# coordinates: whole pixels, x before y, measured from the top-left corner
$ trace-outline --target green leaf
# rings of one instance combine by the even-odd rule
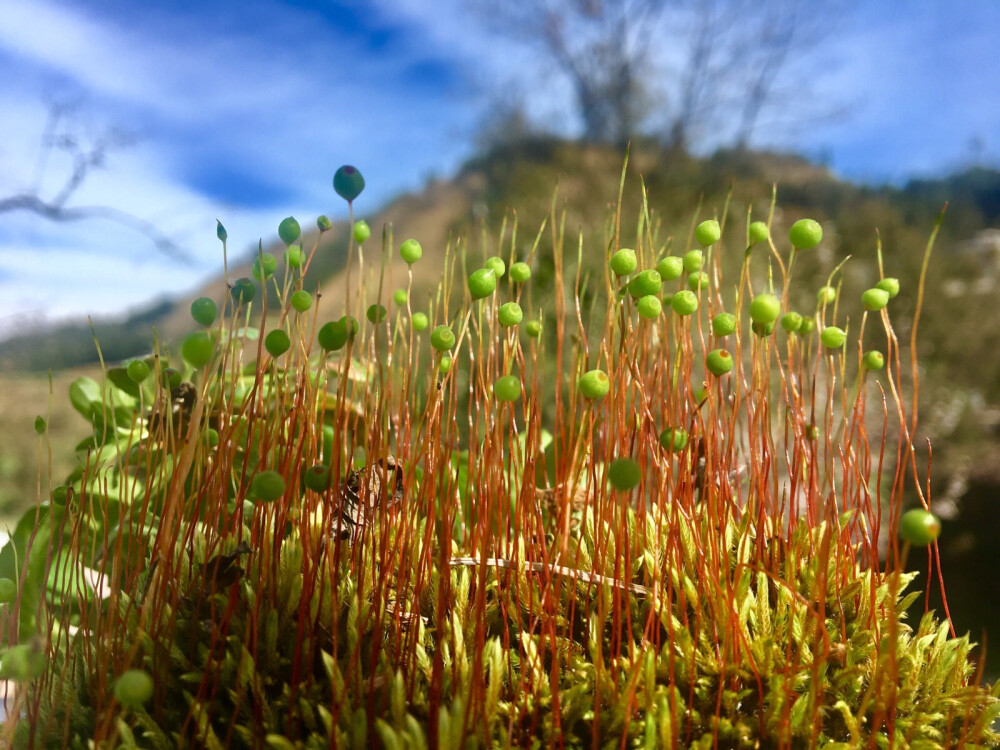
[[[125,367],[120,366],[107,369],[107,378],[114,386],[123,392],[136,399],[140,399],[140,390],[138,384],[133,381],[129,376]]]
[[[103,404],[103,396],[100,385],[91,378],[83,376],[72,381],[69,387],[69,394],[72,405],[88,422],[92,421],[96,413],[101,411]]]

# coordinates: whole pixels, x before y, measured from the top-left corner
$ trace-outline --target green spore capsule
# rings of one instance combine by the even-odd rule
[[[398,289],[393,292],[392,298],[393,304],[399,307],[405,307],[408,299],[408,292],[404,289]]]
[[[374,324],[378,324],[384,320],[388,314],[385,306],[376,303],[369,306],[366,311],[366,316],[369,321]]]
[[[331,481],[331,473],[329,467],[321,463],[317,463],[305,470],[303,474],[303,484],[310,490],[317,493],[323,493],[330,487]]]
[[[266,335],[264,343],[266,351],[274,358],[278,358],[289,349],[291,344],[289,335],[283,329],[276,329],[271,331]]]
[[[638,299],[644,296],[658,294],[662,283],[661,278],[656,270],[649,269],[641,272],[632,279],[628,286],[628,292],[634,299]]]
[[[515,302],[507,302],[500,307],[498,311],[498,320],[501,326],[507,328],[518,325],[521,321],[523,317],[523,313],[521,307]]]
[[[712,323],[712,329],[714,334],[719,337],[724,337],[734,333],[736,326],[736,318],[734,314],[722,312],[714,317]]]
[[[706,247],[718,242],[721,236],[721,229],[718,221],[713,219],[701,222],[696,228],[695,232],[695,236],[697,240],[702,246]]]
[[[734,363],[733,359],[730,353],[724,349],[716,349],[709,353],[706,359],[706,366],[710,373],[717,376],[721,376],[727,374],[733,369]]]
[[[475,271],[469,276],[468,283],[468,289],[473,300],[483,299],[491,295],[496,290],[497,277],[495,271],[491,268],[482,268]]]
[[[496,256],[492,256],[485,261],[485,268],[492,269],[497,279],[502,278],[506,272],[506,265],[502,258]]]
[[[0,603],[10,603],[16,601],[18,590],[17,584],[11,578],[0,578]]]
[[[803,324],[803,316],[797,312],[791,311],[781,317],[780,322],[781,327],[788,333],[795,333],[799,332]]]
[[[428,328],[429,322],[427,315],[421,312],[414,312],[411,318],[411,325],[414,331],[420,332]]]
[[[610,387],[610,379],[604,371],[599,369],[594,369],[582,374],[578,381],[578,388],[580,392],[584,397],[593,401],[602,399],[608,394]]]
[[[227,231],[218,219],[217,221],[217,238],[224,243],[226,242],[228,236]]]
[[[237,305],[248,304],[253,300],[256,294],[256,288],[250,278],[246,277],[240,277],[234,282],[230,292],[233,299]]]
[[[283,477],[279,472],[271,470],[267,470],[261,472],[254,477],[251,487],[251,493],[257,499],[263,502],[272,502],[280,498],[284,494],[285,488],[285,482]]]
[[[415,239],[411,238],[403,242],[399,249],[400,256],[407,264],[411,266],[421,258],[422,254],[422,245]]]
[[[899,531],[901,538],[913,545],[922,546],[927,546],[931,544],[939,537],[941,530],[940,520],[933,514],[921,508],[909,510],[901,516],[899,524]]]
[[[150,373],[150,368],[144,360],[133,360],[128,365],[126,369],[126,374],[132,382],[139,384],[146,380]]]
[[[705,271],[700,271],[689,274],[687,281],[689,289],[696,292],[703,288],[707,288],[710,280],[709,276]]]
[[[677,279],[684,273],[684,262],[682,258],[675,256],[666,256],[659,261],[656,269],[663,281],[672,281]]]
[[[833,303],[837,297],[837,293],[835,288],[831,286],[824,286],[817,291],[817,300],[820,305]]]
[[[323,349],[327,351],[335,351],[344,347],[349,339],[356,330],[349,333],[348,321],[342,317],[341,319],[327,323],[320,328],[317,335],[318,342]]]
[[[37,435],[41,436],[44,435],[47,430],[47,421],[40,415],[35,418],[33,425],[33,428]]]
[[[542,330],[542,326],[540,321],[532,320],[525,323],[524,330],[525,334],[531,338],[535,338],[536,339],[540,337]]]
[[[769,230],[767,224],[762,221],[755,221],[750,224],[748,234],[749,242],[750,246],[767,241],[769,237]]]
[[[828,349],[839,349],[846,343],[846,334],[841,328],[834,326],[828,326],[821,332],[820,337],[821,343]]]
[[[451,368],[452,364],[452,358],[449,356],[442,356],[438,366],[439,374],[443,376],[447,375]]]
[[[691,273],[701,270],[704,262],[704,255],[701,249],[692,249],[684,255],[682,263],[684,272]]]
[[[682,450],[687,446],[689,438],[687,431],[680,427],[668,427],[659,434],[659,442],[662,447],[669,452],[677,452]]]
[[[187,335],[182,344],[182,357],[196,369],[203,367],[211,361],[215,350],[215,343],[212,337],[205,331],[197,331]]]
[[[751,323],[751,329],[758,337],[765,338],[769,336],[773,333],[775,326],[775,322],[773,321],[765,323],[755,321]]]
[[[876,371],[881,370],[884,366],[884,356],[879,350],[870,350],[863,355],[863,363],[865,368],[869,370]]]
[[[876,284],[876,288],[881,289],[888,292],[890,300],[898,295],[900,288],[900,284],[898,278],[892,277],[885,277]]]
[[[822,239],[823,233],[822,228],[818,222],[812,219],[807,218],[796,221],[789,230],[789,238],[793,246],[797,249],[801,250],[814,248]]]
[[[633,273],[637,267],[637,259],[634,249],[624,248],[614,253],[609,262],[610,270],[619,278]]]
[[[645,319],[652,320],[658,317],[662,312],[662,304],[659,298],[654,295],[648,295],[641,298],[637,301],[636,306],[639,315]]]
[[[121,674],[115,682],[113,691],[116,699],[124,706],[135,708],[139,707],[147,703],[152,699],[154,691],[154,683],[152,678],[146,671],[135,669],[130,669]]]
[[[273,275],[277,267],[277,259],[272,253],[261,253],[255,259],[252,268],[252,276],[259,281],[262,282],[269,278]]]
[[[637,462],[627,458],[620,458],[612,461],[608,467],[608,480],[615,489],[622,491],[627,491],[632,489],[640,483],[641,479],[641,469]]]
[[[431,345],[436,351],[443,352],[450,350],[456,344],[456,338],[454,333],[450,327],[446,325],[438,325],[431,334],[430,341]]]
[[[507,375],[501,377],[496,380],[493,386],[493,393],[497,400],[506,403],[514,402],[520,399],[521,393],[521,382],[515,375]]]
[[[168,367],[162,371],[161,376],[163,387],[167,390],[172,390],[178,387],[182,381],[182,377],[180,372],[173,368]]]
[[[355,167],[350,165],[343,165],[336,172],[333,179],[333,186],[337,194],[346,201],[351,202],[358,197],[365,187],[365,181],[359,170]]]
[[[749,306],[749,314],[753,322],[763,324],[774,323],[779,317],[781,310],[780,300],[774,294],[764,293],[753,298]]]
[[[332,227],[332,223],[330,219],[325,215],[318,216],[316,221],[317,227],[321,233],[330,230]]]
[[[297,312],[302,313],[308,310],[312,306],[313,300],[312,295],[308,292],[304,290],[298,290],[291,295],[291,305]]]
[[[279,223],[278,232],[280,238],[287,246],[293,243],[299,238],[301,231],[298,221],[294,217],[288,216]]]
[[[531,271],[530,267],[527,263],[518,261],[512,264],[510,271],[510,279],[516,283],[526,283],[531,277]]]
[[[883,309],[887,305],[890,298],[889,292],[883,289],[877,287],[868,289],[862,294],[862,303],[864,308],[869,311],[877,311]]]
[[[358,220],[353,227],[353,237],[355,242],[360,245],[369,239],[371,235],[371,229],[365,220]]]
[[[305,255],[300,245],[292,245],[287,248],[285,256],[287,265],[291,268],[301,268],[305,261]]]
[[[682,290],[673,295],[671,302],[671,306],[675,313],[682,316],[690,315],[697,311],[699,305],[697,296],[689,290]]]
[[[815,326],[815,320],[811,317],[803,316],[802,322],[798,332],[801,335],[807,335],[812,332]]]
[[[200,297],[193,301],[190,307],[190,313],[195,322],[205,327],[209,327],[215,322],[217,315],[217,305],[210,297]]]

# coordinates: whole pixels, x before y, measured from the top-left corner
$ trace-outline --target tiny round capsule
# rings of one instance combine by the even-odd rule
[[[704,262],[704,255],[701,249],[692,249],[683,256],[682,266],[684,271],[691,273],[701,270]]]
[[[197,331],[190,334],[183,340],[181,353],[184,359],[196,369],[203,367],[211,361],[215,351],[215,342],[210,334],[204,331]]]
[[[688,288],[691,290],[696,292],[703,288],[708,286],[710,279],[708,274],[703,271],[690,273],[687,280]]]
[[[758,337],[765,338],[769,336],[773,333],[775,326],[775,322],[773,321],[765,323],[753,321],[751,325],[751,329]]]
[[[254,299],[256,292],[256,288],[250,278],[246,277],[239,277],[233,284],[229,292],[237,305],[249,303]]]
[[[331,481],[331,473],[329,467],[322,463],[317,463],[305,470],[303,474],[303,482],[307,488],[314,492],[321,493],[325,492],[330,487]]]
[[[578,388],[581,394],[586,398],[592,400],[599,400],[604,398],[608,393],[610,389],[610,379],[604,371],[599,369],[594,369],[582,374],[578,381]]]
[[[701,222],[697,227],[695,231],[695,235],[697,240],[701,245],[706,247],[718,242],[721,236],[721,229],[718,221],[713,219]]]
[[[115,682],[113,690],[115,698],[124,706],[131,707],[138,707],[149,702],[153,696],[154,690],[154,683],[152,678],[146,671],[135,669],[130,669],[121,674]]]
[[[369,321],[374,324],[377,324],[383,321],[387,317],[388,312],[385,306],[377,303],[369,306],[366,311],[366,316]]]
[[[291,268],[301,268],[305,261],[305,255],[300,245],[290,245],[286,250],[285,259],[286,257],[286,264]]]
[[[200,297],[193,301],[190,308],[190,312],[193,319],[202,326],[208,327],[212,325],[216,319],[217,315],[217,307],[215,301],[208,297]]]
[[[657,271],[650,269],[641,272],[634,277],[628,285],[629,293],[635,300],[648,295],[658,294],[662,285],[662,281]]]
[[[883,289],[877,287],[868,289],[862,294],[862,303],[865,310],[872,311],[877,311],[883,309],[887,305],[890,298],[889,292]]]
[[[752,246],[767,241],[769,234],[769,230],[767,224],[762,221],[753,221],[749,227],[749,244]]]
[[[634,272],[637,266],[637,259],[634,249],[624,248],[614,253],[609,262],[609,266],[612,272],[618,277],[626,276]]]
[[[623,491],[631,490],[639,484],[641,480],[641,470],[637,462],[627,458],[620,458],[612,461],[608,467],[608,479],[614,488]]]
[[[874,371],[881,370],[884,366],[884,356],[879,350],[870,350],[863,355],[863,364],[866,369]]]
[[[525,323],[524,330],[525,334],[531,338],[539,338],[542,331],[542,326],[540,321],[532,320]]]
[[[752,321],[761,324],[766,324],[775,322],[779,317],[781,310],[780,300],[773,294],[765,293],[754,297],[749,306],[749,313]]]
[[[900,286],[898,278],[892,277],[885,277],[876,284],[876,288],[881,289],[888,292],[890,299],[896,297],[899,292]]]
[[[821,331],[820,338],[823,346],[829,349],[839,349],[846,343],[846,334],[841,328],[834,326],[828,326]]]
[[[360,245],[369,239],[371,235],[371,229],[365,220],[358,220],[353,227],[353,237],[355,242]]]
[[[712,328],[713,332],[716,336],[723,337],[730,335],[735,331],[736,325],[736,318],[734,314],[722,312],[716,315],[712,322]]]
[[[688,445],[688,433],[682,427],[668,427],[659,434],[659,444],[666,450],[670,452],[675,452],[683,450]]]
[[[317,340],[323,350],[330,351],[335,351],[341,349],[347,342],[349,337],[346,322],[343,318],[324,324],[319,330],[317,334]]]
[[[257,499],[263,502],[272,502],[278,499],[284,494],[285,488],[285,482],[283,477],[279,472],[271,470],[267,470],[261,472],[254,477],[251,486],[251,493]]]
[[[301,313],[306,311],[311,307],[313,302],[312,295],[308,292],[304,290],[298,290],[291,295],[291,305],[297,312]]]
[[[484,268],[492,269],[495,275],[498,279],[503,277],[506,272],[506,265],[502,258],[496,256],[492,256],[485,261]]]
[[[493,389],[494,395],[498,401],[508,403],[516,401],[521,397],[521,382],[515,375],[506,375],[499,378],[494,382]]]
[[[291,245],[300,236],[301,232],[300,226],[297,220],[293,217],[289,216],[280,222],[278,228],[278,233],[281,240],[287,245]]]
[[[796,221],[789,230],[789,239],[794,247],[801,250],[814,248],[822,239],[823,233],[822,228],[819,223],[812,219],[807,218]]]
[[[452,357],[446,355],[441,357],[438,367],[439,374],[443,376],[447,375],[451,368],[453,362]]]
[[[782,316],[780,320],[781,327],[788,333],[798,333],[802,327],[803,321],[803,316],[797,312],[791,311]]]
[[[425,330],[429,324],[428,316],[422,312],[414,312],[411,318],[411,325],[414,331],[419,332]]]
[[[506,327],[510,327],[518,325],[521,321],[523,317],[523,313],[521,307],[515,302],[508,302],[500,306],[498,313],[498,320],[501,326]]]
[[[673,295],[671,302],[671,306],[675,313],[682,316],[692,315],[697,310],[699,305],[697,296],[689,290],[682,290]]]
[[[798,332],[801,335],[805,336],[812,332],[815,326],[815,320],[811,317],[803,316],[801,325]]]
[[[496,290],[497,277],[493,268],[482,268],[475,271],[469,276],[468,283],[468,289],[473,300],[477,300],[485,298],[491,295]]]
[[[277,267],[277,259],[272,253],[261,253],[256,257],[252,266],[252,276],[262,283],[273,275]]]
[[[396,306],[401,307],[405,307],[407,302],[408,296],[406,289],[398,289],[393,292],[393,302]]]
[[[652,320],[658,317],[662,312],[662,304],[659,298],[654,295],[648,295],[642,297],[637,301],[636,306],[639,315],[645,319]]]
[[[431,334],[430,341],[431,345],[436,351],[443,352],[450,350],[456,344],[456,338],[454,333],[450,327],[446,325],[438,325]]]
[[[318,216],[316,221],[317,227],[321,232],[326,232],[332,228],[332,223],[328,216],[324,215]]]
[[[730,353],[724,349],[716,349],[709,353],[706,359],[706,366],[710,373],[717,376],[721,376],[730,372],[733,368],[734,362]]]
[[[266,349],[271,356],[275,358],[279,357],[287,351],[290,347],[290,336],[282,329],[276,329],[269,332],[265,338],[264,344]]]
[[[833,303],[836,299],[837,295],[836,289],[831,286],[824,286],[817,291],[817,300],[820,305]]]
[[[670,281],[675,280],[683,274],[684,270],[684,263],[683,259],[677,256],[666,256],[659,261],[656,269],[663,281]]]
[[[351,202],[362,192],[365,186],[365,181],[361,173],[356,167],[349,165],[343,165],[336,172],[333,179],[333,186],[338,195],[346,201]]]
[[[531,271],[530,267],[527,263],[518,261],[512,264],[510,270],[510,279],[516,283],[526,283],[531,277]]]
[[[126,372],[130,380],[137,384],[141,383],[150,375],[150,369],[144,360],[133,360],[127,365]]]
[[[941,533],[941,521],[933,514],[921,508],[909,510],[901,516],[899,524],[899,534],[905,541],[918,546],[927,546],[934,542]]]
[[[407,264],[411,266],[421,258],[422,254],[422,246],[417,240],[412,238],[403,242],[399,250],[400,256]]]

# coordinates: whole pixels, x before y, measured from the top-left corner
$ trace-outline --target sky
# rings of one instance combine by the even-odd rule
[[[332,175],[342,163],[358,166],[368,183],[354,208],[363,217],[397,194],[419,188],[430,176],[450,176],[474,153],[477,133],[490,107],[513,91],[532,119],[563,135],[579,134],[569,84],[534,47],[491,31],[466,0],[171,0],[142,4],[129,0],[0,0],[0,199],[29,192],[51,200],[68,180],[73,165],[67,153],[41,146],[52,107],[66,111],[61,131],[86,144],[114,132],[121,136],[68,200],[66,206],[104,205],[142,218],[166,233],[191,259],[183,264],[159,251],[146,235],[105,219],[56,224],[24,211],[0,212],[0,337],[72,316],[105,316],[141,306],[158,296],[188,291],[221,270],[221,248],[215,237],[216,218],[226,226],[234,253],[274,239],[280,219],[295,214],[304,225],[322,213],[341,219],[347,208],[332,190]],[[879,184],[947,173],[977,162],[1000,165],[1000,1],[989,0],[856,0],[812,60],[798,65],[784,104],[794,113],[828,102],[840,115],[790,128],[788,118],[767,118],[752,145],[796,151],[821,161],[844,179]],[[661,50],[677,49],[665,28]],[[714,147],[709,133],[699,147]]]

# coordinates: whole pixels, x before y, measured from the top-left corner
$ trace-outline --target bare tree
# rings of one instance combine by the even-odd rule
[[[133,136],[117,128],[105,128],[88,142],[68,124],[71,105],[54,103],[49,108],[49,114],[42,136],[39,160],[33,185],[26,190],[0,199],[0,213],[25,211],[54,222],[72,222],[96,219],[105,219],[130,228],[147,236],[159,251],[172,259],[185,263],[191,263],[190,256],[156,225],[142,218],[114,207],[98,205],[86,206],[73,206],[68,203],[93,170],[104,168],[109,151],[130,145],[134,140]],[[52,154],[57,151],[65,153],[71,158],[72,165],[69,175],[50,199],[42,196],[42,188]]]
[[[531,44],[546,56],[571,83],[579,116],[583,120],[584,138],[588,140],[623,143],[637,133],[648,110],[644,82],[651,41],[664,0],[535,0],[512,2],[508,0],[470,0],[482,13],[492,27],[507,35]]]
[[[640,133],[651,115],[657,116],[669,145],[684,150],[708,135],[715,142],[730,137],[737,146],[747,146],[758,127],[763,113],[779,102],[781,76],[815,50],[836,27],[836,19],[851,0],[738,0],[468,0],[485,13],[494,29],[529,43],[542,52],[571,83],[586,139],[620,143]],[[817,117],[817,113],[799,110],[796,115]]]

